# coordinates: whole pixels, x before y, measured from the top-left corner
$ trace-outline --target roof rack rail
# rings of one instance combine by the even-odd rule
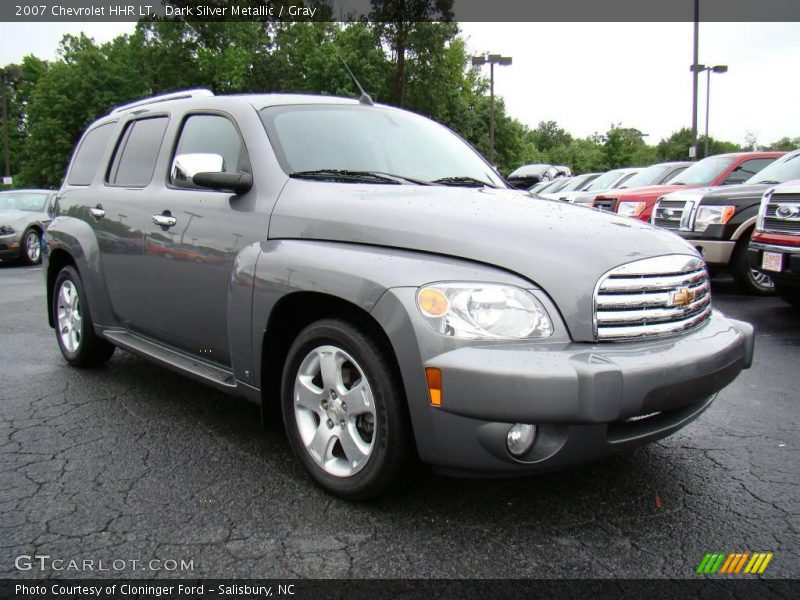
[[[214,96],[213,92],[207,89],[199,88],[169,93],[139,100],[131,103],[119,106],[111,110],[109,114],[115,114],[129,110],[140,106],[144,106],[156,103],[189,98],[206,97]]]

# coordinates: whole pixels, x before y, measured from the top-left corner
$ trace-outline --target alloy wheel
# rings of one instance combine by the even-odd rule
[[[35,264],[39,262],[41,255],[41,241],[38,232],[34,231],[30,231],[27,235],[25,241],[25,250],[28,260],[31,264]]]
[[[62,284],[59,290],[57,298],[57,310],[58,330],[61,341],[65,349],[72,353],[77,352],[81,342],[82,318],[79,296],[76,288],[72,281],[66,280]]]
[[[373,393],[363,370],[353,357],[340,348],[330,345],[317,347],[307,354],[300,365],[295,379],[294,392],[294,413],[298,431],[303,444],[311,457],[326,473],[338,477],[349,477],[359,472],[367,464],[374,448],[376,413]]]

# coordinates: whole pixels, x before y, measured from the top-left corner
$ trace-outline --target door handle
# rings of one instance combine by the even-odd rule
[[[164,228],[169,228],[177,224],[177,219],[169,214],[157,214],[152,216],[152,221],[157,225]]]
[[[98,204],[97,206],[89,209],[89,212],[94,219],[98,221],[102,219],[105,215],[105,211],[102,206],[103,205]]]

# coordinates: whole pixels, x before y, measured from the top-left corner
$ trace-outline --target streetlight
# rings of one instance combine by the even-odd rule
[[[472,65],[476,67],[482,66],[488,63],[490,66],[490,116],[489,149],[489,161],[494,166],[494,140],[495,126],[494,103],[494,64],[507,66],[512,64],[512,58],[495,54],[488,54],[486,55],[474,56],[472,59]]]
[[[707,72],[707,94],[706,111],[705,134],[705,152],[704,156],[707,157],[709,152],[709,122],[710,100],[710,76],[712,72],[717,73],[724,73],[728,71],[728,65],[722,65],[708,66],[701,64],[691,65],[690,70],[692,71],[697,75],[702,72]]]
[[[709,156],[709,123],[710,101],[710,77],[712,72],[721,74],[728,71],[728,65],[716,65],[712,67],[706,67],[707,79],[707,100],[706,107],[705,130],[705,152],[704,156]]]

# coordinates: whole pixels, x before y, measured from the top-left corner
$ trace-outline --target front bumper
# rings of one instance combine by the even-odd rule
[[[737,242],[730,239],[723,239],[722,230],[712,225],[709,229],[702,233],[692,232],[675,229],[669,229],[679,235],[697,249],[706,263],[711,266],[718,267],[724,267],[729,265]],[[718,232],[721,235],[713,236],[714,232]]]
[[[750,242],[748,249],[748,262],[751,267],[761,270],[763,255],[764,251],[780,253],[784,255],[782,271],[779,273],[771,271],[762,271],[770,276],[777,283],[796,287],[800,286],[800,246],[793,246],[754,242]]]
[[[22,248],[19,238],[18,240],[19,235],[15,233],[5,235],[0,235],[0,260],[4,260],[15,259],[21,256]]]
[[[734,380],[741,370],[751,365],[753,352],[753,330],[749,324],[728,319],[716,312],[704,326],[680,336],[657,340],[620,343],[514,342],[457,344],[432,332],[417,316],[412,298],[395,298],[405,307],[416,341],[417,363],[406,356],[399,357],[421,458],[443,470],[484,474],[518,474],[556,469],[598,458],[625,447],[662,438],[689,423],[710,404],[717,392]],[[531,450],[521,458],[512,457],[506,450],[505,439],[511,425],[518,422],[538,425],[539,433]],[[442,406],[430,406],[422,368],[435,367],[442,371]],[[422,386],[417,384],[418,375],[422,377]]]

